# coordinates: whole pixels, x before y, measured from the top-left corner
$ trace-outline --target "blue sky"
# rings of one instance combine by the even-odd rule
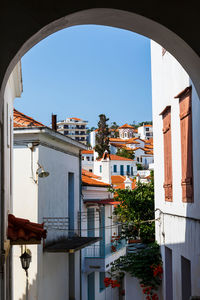
[[[55,33],[39,43],[23,56],[22,61],[23,93],[21,98],[15,100],[14,107],[22,112],[49,126],[51,121],[51,113],[57,114],[58,121],[69,117],[77,117],[89,121],[88,127],[97,125],[99,114],[103,113],[110,118],[110,123],[114,121],[121,125],[125,123],[140,122],[152,119],[151,98],[150,40],[144,37],[129,31],[103,26],[86,25],[71,27]]]

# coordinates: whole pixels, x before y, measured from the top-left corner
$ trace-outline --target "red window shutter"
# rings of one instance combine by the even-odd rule
[[[182,187],[182,201],[185,202],[193,202],[193,159],[192,136],[192,126],[191,93],[191,87],[188,87],[182,92],[178,95],[177,94],[176,98],[179,98],[180,112],[180,120],[181,142],[181,147],[182,169],[182,179],[181,183]]]
[[[163,118],[163,130],[164,150],[164,185],[163,185],[165,192],[165,201],[170,201],[170,203],[173,199],[172,190],[172,158],[171,139],[171,107],[167,106],[161,114]]]

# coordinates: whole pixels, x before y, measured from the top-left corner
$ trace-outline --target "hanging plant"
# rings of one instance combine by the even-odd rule
[[[146,248],[140,250],[134,253],[129,253],[125,256],[122,256],[118,259],[112,264],[111,273],[114,278],[120,272],[128,272],[132,276],[138,278],[142,291],[146,296],[146,300],[159,300],[158,296],[156,292],[158,289],[162,281],[162,275],[163,271],[159,245],[157,243],[153,243],[146,246]]]

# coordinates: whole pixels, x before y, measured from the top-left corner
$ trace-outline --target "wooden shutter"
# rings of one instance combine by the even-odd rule
[[[185,202],[193,202],[193,158],[192,135],[192,125],[191,92],[191,87],[187,87],[187,88],[174,98],[179,98],[180,114],[180,120],[181,142],[181,147],[182,169],[182,179],[181,183],[182,187],[182,201]]]
[[[171,139],[171,107],[167,106],[161,114],[163,118],[163,131],[164,151],[164,185],[163,185],[165,192],[165,201],[170,201],[170,203],[173,199],[172,194],[172,158]]]

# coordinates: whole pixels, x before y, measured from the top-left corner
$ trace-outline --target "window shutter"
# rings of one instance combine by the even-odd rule
[[[185,90],[175,97],[175,98],[179,98],[180,114],[180,120],[181,142],[181,147],[182,169],[182,179],[181,183],[182,187],[182,201],[185,202],[193,202],[193,159],[192,136],[192,115],[191,104],[192,106],[191,99],[191,87],[187,87]]]
[[[173,199],[172,190],[172,157],[171,138],[171,107],[167,106],[161,114],[163,119],[163,130],[164,150],[164,185],[163,185],[165,192],[165,201],[169,201],[170,203]]]

